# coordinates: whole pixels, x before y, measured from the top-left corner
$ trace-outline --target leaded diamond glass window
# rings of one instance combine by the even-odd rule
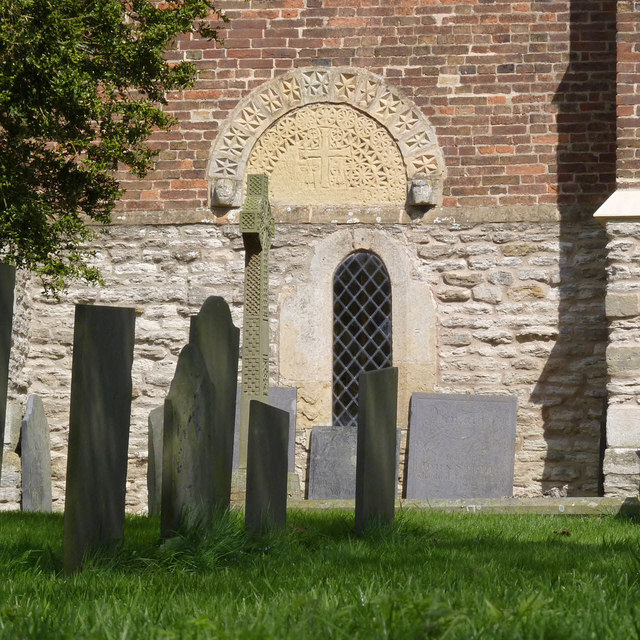
[[[361,372],[392,366],[391,288],[389,276],[383,262],[374,254],[362,251],[350,255],[339,265],[334,277],[333,356],[333,424],[337,426],[356,426],[358,413],[358,380]]]

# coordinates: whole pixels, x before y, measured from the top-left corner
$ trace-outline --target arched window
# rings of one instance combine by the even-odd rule
[[[387,271],[381,259],[371,252],[361,251],[349,255],[339,266],[334,276],[333,293],[333,426],[356,426],[358,413],[358,385],[360,372],[392,366],[391,285]]]

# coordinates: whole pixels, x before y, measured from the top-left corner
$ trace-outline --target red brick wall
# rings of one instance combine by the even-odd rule
[[[618,147],[617,156],[617,178],[619,186],[640,186],[640,92],[639,88],[640,76],[640,2],[621,0],[618,4],[617,92],[617,128]]]
[[[615,1],[539,0],[524,2],[501,0],[280,0],[254,1],[218,0],[232,22],[223,33],[224,47],[193,39],[180,41],[176,55],[195,61],[201,73],[194,89],[169,96],[169,109],[180,121],[172,133],[155,135],[154,144],[162,150],[156,170],[140,181],[125,181],[128,191],[122,205],[127,210],[189,210],[207,207],[206,166],[218,126],[250,90],[291,68],[316,65],[361,67],[381,75],[420,107],[434,126],[446,159],[445,206],[571,205],[584,203],[591,212],[615,187]],[[635,62],[620,61],[619,71],[635,75],[638,53],[627,43],[622,48]],[[637,122],[637,96],[632,104],[620,104],[620,114]],[[638,25],[620,16],[635,37]],[[620,159],[638,150],[629,142]]]

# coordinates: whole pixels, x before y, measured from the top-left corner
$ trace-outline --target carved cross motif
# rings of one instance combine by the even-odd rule
[[[332,128],[326,127],[321,129],[321,141],[319,149],[309,150],[301,150],[300,154],[303,159],[320,159],[320,177],[319,186],[323,188],[330,188],[330,177],[331,161],[336,159],[349,157],[350,153],[349,149],[336,149],[331,147],[330,137]]]
[[[242,363],[242,383],[239,452],[239,469],[246,469],[248,436],[249,406],[250,400],[254,399],[267,402],[269,389],[269,343],[268,310],[268,254],[275,231],[275,227],[268,197],[268,177],[264,175],[249,175],[247,182],[247,195],[240,219],[240,228],[245,248],[245,276]]]

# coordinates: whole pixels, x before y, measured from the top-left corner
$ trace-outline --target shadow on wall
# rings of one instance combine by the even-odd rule
[[[604,305],[606,285],[606,237],[603,227],[592,219],[594,211],[615,190],[616,88],[616,3],[607,1],[586,3],[580,0],[570,0],[570,60],[563,79],[554,97],[557,113],[558,146],[557,150],[558,198],[561,216],[560,229],[559,335],[530,400],[541,405],[547,451],[542,480],[542,491],[552,492],[566,488],[568,495],[602,495],[602,443],[607,381],[605,355],[607,328]],[[555,34],[551,32],[545,36],[551,40]]]

